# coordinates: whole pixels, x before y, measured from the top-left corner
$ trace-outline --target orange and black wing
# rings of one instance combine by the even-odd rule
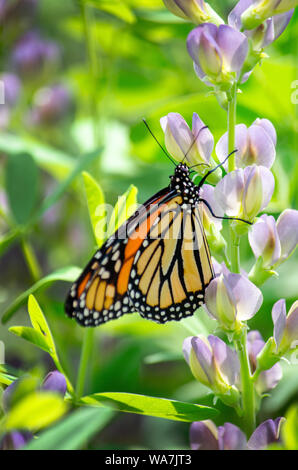
[[[193,314],[196,309],[204,302],[205,289],[214,276],[209,250],[201,219],[201,205],[192,206],[184,204],[180,195],[176,195],[166,203],[151,225],[147,235],[136,254],[133,261],[128,292],[135,311],[139,312],[141,316],[159,323],[164,323],[171,320],[179,320]]]
[[[141,208],[125,222],[113,236],[109,238],[106,242],[95,254],[78,279],[72,286],[66,299],[65,310],[68,316],[75,319],[84,326],[96,326],[100,324],[119,317],[124,314],[135,311],[133,303],[129,295],[129,291],[131,272],[135,256],[150,229],[151,225],[160,212],[170,193],[168,188],[165,188],[147,201]]]

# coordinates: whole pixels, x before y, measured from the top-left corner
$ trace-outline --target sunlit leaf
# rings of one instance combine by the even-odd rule
[[[82,404],[107,407],[124,412],[134,413],[144,415],[158,417],[178,421],[183,421],[190,422],[208,419],[212,418],[217,414],[217,410],[213,408],[205,406],[183,402],[179,401],[134,394],[130,393],[125,393],[110,392],[106,393],[98,393],[83,397],[80,401]]]
[[[59,394],[51,392],[47,392],[34,392],[26,396],[15,405],[9,412],[6,417],[4,424],[6,430],[23,429],[27,429],[33,431],[40,429],[51,424],[63,416],[63,415],[67,410],[67,405]]]
[[[75,450],[81,448],[94,434],[99,432],[110,421],[114,414],[112,410],[102,408],[99,410],[92,407],[85,407],[76,411],[54,426],[50,429],[43,432],[38,438],[31,441],[24,450]]]
[[[6,323],[21,306],[26,303],[27,299],[29,295],[46,288],[53,284],[54,282],[59,281],[74,282],[81,272],[80,268],[72,266],[66,267],[56,271],[48,275],[41,279],[27,290],[18,296],[6,310],[3,315],[2,320],[2,324]]]
[[[100,248],[105,238],[106,232],[106,218],[107,214],[106,211],[104,194],[100,186],[89,173],[83,171],[83,176],[87,200],[89,213],[94,234],[97,243]]]
[[[135,22],[136,18],[133,12],[125,2],[120,0],[115,0],[112,2],[109,0],[84,0],[89,4],[105,12],[109,13],[126,22],[131,23]]]
[[[46,320],[42,311],[35,297],[31,294],[28,299],[28,310],[31,322],[34,329],[38,332],[44,337],[49,349],[50,355],[56,355],[56,350],[53,338],[50,330]]]
[[[137,207],[137,195],[138,189],[132,184],[128,189],[123,195],[119,197],[112,214],[108,226],[107,235],[108,237],[112,235],[135,211]]]
[[[283,425],[281,431],[282,436],[282,440],[287,450],[298,450],[298,409],[297,405],[293,405],[287,412],[285,417],[286,417],[285,423]]]
[[[48,353],[52,353],[51,352],[50,348],[44,336],[38,331],[37,331],[30,327],[20,326],[9,327],[9,331],[40,348]]]

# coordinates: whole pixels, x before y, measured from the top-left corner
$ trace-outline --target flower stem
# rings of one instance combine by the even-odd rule
[[[247,330],[245,326],[241,331],[239,335],[235,340],[235,345],[238,355],[240,363],[241,385],[242,398],[243,416],[243,426],[248,438],[249,438],[255,428],[255,401],[253,380],[252,379],[247,348],[247,343],[246,339],[247,335]]]
[[[228,94],[228,153],[230,154],[235,148],[235,129],[236,123],[237,101],[237,83],[236,80],[231,90]],[[240,273],[240,238],[233,230],[231,221],[230,226],[229,250],[231,269],[233,272]],[[232,154],[228,160],[228,171],[230,172],[235,170],[235,154]]]
[[[91,357],[93,347],[94,335],[94,328],[86,328],[84,332],[84,336],[79,367],[76,386],[76,394],[78,399],[83,395],[84,391],[85,382],[86,382],[87,369],[90,369]]]
[[[25,259],[29,270],[31,275],[34,282],[37,282],[41,277],[41,270],[40,266],[33,249],[29,241],[23,237],[21,241],[21,245],[24,256]]]

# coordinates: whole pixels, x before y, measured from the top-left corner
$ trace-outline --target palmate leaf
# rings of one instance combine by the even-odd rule
[[[114,411],[107,409],[96,409],[93,407],[84,407],[74,412],[63,420],[48,430],[45,430],[38,438],[31,441],[23,450],[74,450],[79,449],[95,434],[105,427],[106,424],[111,420],[114,415]]]
[[[97,393],[81,398],[80,403],[84,405],[105,407],[115,409],[119,411],[133,413],[161,418],[178,421],[190,422],[209,419],[213,418],[218,412],[215,408],[173,400],[129,393],[108,392],[106,393]]]

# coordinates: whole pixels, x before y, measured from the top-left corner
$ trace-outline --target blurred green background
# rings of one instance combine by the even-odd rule
[[[192,26],[167,12],[161,0],[86,0],[84,9],[76,0],[38,0],[35,12],[25,11],[19,16],[13,13],[2,24],[1,47],[1,74],[16,74],[19,80],[17,96],[9,106],[0,104],[0,311],[4,311],[18,295],[30,287],[37,278],[69,265],[83,267],[96,248],[88,213],[82,177],[77,177],[53,206],[32,224],[30,231],[20,235],[19,230],[36,211],[42,202],[66,177],[80,156],[103,146],[103,151],[86,169],[101,184],[110,205],[133,183],[138,189],[138,202],[141,203],[167,184],[173,169],[142,123],[144,117],[159,141],[164,142],[159,119],[169,112],[180,112],[189,123],[193,112],[197,112],[213,133],[216,140],[226,131],[226,114],[209,90],[195,75],[191,60],[186,51],[185,40]],[[183,339],[191,333],[181,323],[157,325],[134,314],[97,328],[93,359],[89,369],[85,392],[124,391],[210,404],[214,398],[195,382],[181,354]],[[276,161],[273,168],[276,181],[274,197],[267,211],[276,217],[287,207],[298,208],[297,105],[294,101],[297,76],[297,11],[283,35],[265,51],[270,55],[242,87],[238,99],[237,123],[251,124],[257,117],[270,119],[276,127],[278,137]],[[188,424],[120,413],[90,444],[90,448],[188,448]],[[37,296],[49,323],[62,361],[71,378],[75,382],[84,330],[65,316],[62,305],[70,284],[59,282]],[[54,367],[47,355],[8,332],[9,325],[29,325],[27,310],[24,305],[7,324],[0,326],[0,339],[5,342],[6,363],[16,375],[32,370],[42,376]],[[298,275],[297,254],[279,269],[280,278],[271,278],[262,289],[265,303],[249,325],[260,330],[265,340],[272,334],[271,308],[276,299],[286,298],[288,308],[297,297]],[[283,415],[288,406],[298,398],[298,368],[284,364],[285,378],[263,403],[259,419]],[[29,46],[16,52],[30,34],[46,45],[49,59],[33,61]],[[17,179],[28,179],[27,203],[11,211],[18,203],[6,194],[8,185],[18,201],[22,198],[22,188]],[[13,173],[13,156],[20,151],[31,156],[22,171]],[[209,3],[225,18],[236,2],[215,0]],[[244,240],[241,253],[243,268],[249,270],[254,261],[248,243]],[[214,324],[201,309],[198,315],[202,333],[214,331]],[[26,251],[33,252],[38,262],[37,273],[29,272]],[[218,423],[238,419],[225,407]],[[16,177],[8,183],[8,171]]]

